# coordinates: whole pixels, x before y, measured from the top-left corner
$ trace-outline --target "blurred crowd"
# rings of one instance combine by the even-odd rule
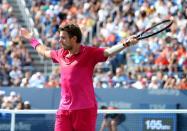
[[[134,33],[144,29],[150,25],[165,19],[172,19],[174,22],[169,30],[156,36],[139,42],[139,44],[135,46],[130,48],[129,51],[124,52],[124,56],[127,64],[120,63],[118,67],[115,67],[116,63],[113,64],[112,69],[113,72],[109,71],[105,74],[100,75],[95,74],[96,86],[98,83],[99,87],[108,87],[109,84],[111,88],[112,87],[137,88],[138,89],[148,88],[153,89],[163,88],[170,89],[187,89],[187,51],[186,53],[187,45],[187,1],[163,1],[165,0],[150,1],[146,0],[148,1],[128,2],[123,1],[123,3],[115,10],[117,11],[113,13],[112,18],[107,19],[107,21],[104,26],[101,27],[101,34],[107,34],[102,32],[103,29],[106,33],[112,31],[105,38],[113,36],[114,38],[113,42],[108,42],[108,44],[114,44],[118,42],[117,38],[121,38],[134,34]],[[96,73],[100,74],[100,70]],[[113,18],[113,21],[109,20]]]
[[[149,38],[139,42],[139,44],[122,53],[125,58],[125,63],[119,63],[121,60],[120,56],[111,60],[111,69],[104,74],[102,69],[97,69],[94,79],[95,86],[104,88],[111,87],[135,88],[140,89],[146,88],[153,89],[187,89],[187,24],[187,2],[183,0],[178,1],[172,0],[168,1],[164,0],[151,1],[147,0],[138,0],[140,1],[133,2],[123,1],[114,11],[111,16],[107,18],[105,22],[102,22],[99,35],[104,37],[104,42],[97,42],[97,44],[104,44],[108,46],[116,44],[120,40],[146,28],[155,23],[161,21],[165,19],[169,19],[173,20],[173,24],[169,30],[154,37]],[[100,37],[94,37],[96,39],[101,41]],[[109,40],[106,42],[105,40]]]
[[[9,95],[6,95],[6,92],[2,90],[0,90],[0,109],[14,109],[18,110],[31,109],[31,105],[29,101],[23,101],[21,95],[16,93],[17,92],[11,91]]]
[[[44,43],[52,48],[57,49],[60,45],[58,41],[59,36],[58,31],[59,25],[70,21],[77,23],[80,27],[84,36],[83,43],[91,46],[104,47],[109,47],[118,43],[119,41],[144,29],[155,23],[165,19],[170,19],[174,21],[170,29],[154,37],[140,41],[136,46],[131,47],[108,59],[108,61],[104,63],[100,63],[96,66],[93,80],[95,88],[132,88],[141,89],[145,88],[154,89],[162,88],[169,89],[187,89],[187,2],[184,0],[158,0],[156,1],[148,0],[68,0],[27,0],[28,7],[30,11],[41,38]],[[41,72],[33,72],[27,68],[27,70],[22,68],[26,66],[32,66],[32,59],[30,55],[18,35],[18,25],[17,20],[13,15],[11,5],[3,0],[0,10],[1,23],[0,21],[0,69],[0,85],[11,85],[25,87],[36,87],[40,88],[47,87],[59,87],[59,71],[58,67],[53,70],[51,74],[47,79]],[[9,8],[4,7],[9,5]]]
[[[32,65],[32,60],[31,56],[28,51],[28,50],[23,43],[24,42],[20,39],[18,31],[19,31],[19,24],[17,19],[14,15],[12,6],[5,0],[3,0],[1,4],[0,5],[0,86],[8,86],[12,85],[13,86],[19,86],[19,85],[24,74],[23,74],[25,70],[30,70]]]

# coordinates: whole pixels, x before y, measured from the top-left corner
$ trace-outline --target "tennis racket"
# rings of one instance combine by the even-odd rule
[[[139,40],[141,40],[155,35],[161,32],[166,30],[172,25],[173,21],[169,20],[165,20],[160,22],[156,24],[155,24],[152,26],[148,28],[141,32],[140,32],[136,35],[134,36]]]
[[[150,27],[140,32],[133,36],[138,40],[140,40],[148,38],[158,34],[158,33],[162,33],[161,32],[166,30],[172,25],[173,21],[171,20],[166,20],[162,21],[153,25]],[[125,44],[125,46],[131,46],[130,42],[127,41]]]

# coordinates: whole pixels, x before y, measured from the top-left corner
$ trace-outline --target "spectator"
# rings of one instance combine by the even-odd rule
[[[6,96],[4,91],[1,91],[0,89],[0,109],[15,109],[20,110],[27,109],[31,109],[31,106],[29,101],[27,101],[23,102],[22,99],[21,95],[15,92],[16,91],[11,91],[9,96]]]
[[[124,122],[125,120],[125,115],[123,114],[105,114],[101,125],[100,131],[104,131],[105,128],[108,128],[109,130],[110,131],[117,131],[117,126]],[[107,110],[105,109],[114,110],[118,108],[114,107],[101,106],[101,109],[104,109]]]
[[[142,77],[144,76],[138,75],[138,78],[136,82],[130,85],[134,88],[139,89],[143,89],[147,88],[148,84],[147,79],[145,78]]]
[[[181,79],[177,86],[177,89],[186,90],[187,88],[187,77],[185,77],[185,74]]]
[[[10,71],[9,75],[11,79],[11,82],[13,86],[18,86],[20,84],[22,76],[22,73],[20,69],[16,66],[15,65],[11,71]]]
[[[30,71],[26,71],[25,74],[25,76],[21,81],[20,87],[29,87],[29,81],[31,77],[31,72]]]
[[[31,106],[29,101],[24,101],[24,109],[28,109],[26,110],[31,109]]]
[[[41,72],[36,72],[36,73],[32,75],[29,81],[29,87],[42,88],[44,87],[45,79],[45,78]]]
[[[3,98],[5,94],[5,91],[0,90],[0,108],[3,102]]]
[[[148,86],[149,89],[158,89],[159,87],[159,85],[158,80],[156,76],[152,76],[150,84]]]
[[[9,98],[11,97],[4,97],[3,100],[3,102],[1,106],[2,109],[14,109],[14,107],[11,99]]]
[[[137,64],[143,64],[145,62],[145,58],[140,49],[138,48],[137,47],[136,52],[133,57],[134,63]]]
[[[114,83],[114,88],[124,87],[123,86],[125,80],[126,80],[123,69],[122,67],[118,67],[116,70],[116,74],[114,75],[112,79]]]
[[[59,83],[57,79],[55,79],[55,77],[51,75],[50,77],[49,75],[49,80],[45,83],[45,87],[48,88],[58,88],[59,87]]]
[[[164,82],[163,78],[164,76],[163,72],[159,71],[156,73],[156,76],[158,80],[158,84],[159,88],[158,86],[159,89],[163,88],[165,80]]]
[[[24,108],[24,103],[22,102],[18,102],[15,108],[17,110],[23,110]]]
[[[165,83],[163,87],[166,89],[176,89],[176,78],[175,77],[171,75],[172,76],[169,76],[167,80],[166,79]]]

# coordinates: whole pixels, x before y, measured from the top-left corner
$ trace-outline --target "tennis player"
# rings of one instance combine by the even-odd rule
[[[52,59],[54,63],[59,63],[60,67],[61,75],[61,98],[58,111],[57,110],[56,116],[55,127],[55,131],[95,131],[97,114],[97,104],[95,96],[94,91],[92,80],[93,73],[94,67],[98,62],[102,62],[106,61],[108,57],[122,50],[130,45],[137,43],[137,39],[134,37],[130,37],[128,40],[120,42],[120,43],[110,48],[99,48],[86,46],[81,44],[82,34],[80,29],[77,25],[73,24],[67,24],[59,28],[59,32],[60,36],[59,41],[62,47],[61,49],[55,50],[50,49],[44,45],[39,43],[37,39],[33,37],[32,32],[31,32],[24,28],[21,28],[20,35],[29,41],[30,45],[40,54],[48,58]]]

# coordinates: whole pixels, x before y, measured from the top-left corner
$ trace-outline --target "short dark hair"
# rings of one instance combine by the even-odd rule
[[[102,109],[107,109],[108,107],[104,105],[103,105],[99,108]]]
[[[77,38],[77,41],[75,42],[80,43],[82,39],[82,33],[79,27],[80,26],[78,26],[74,24],[68,24],[64,26],[59,28],[59,32],[62,31],[63,31],[67,32],[70,38],[74,36],[78,37]]]

